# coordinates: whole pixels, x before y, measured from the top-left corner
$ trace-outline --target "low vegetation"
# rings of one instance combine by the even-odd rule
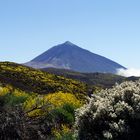
[[[140,81],[132,82],[125,82],[119,85],[114,86],[112,89],[101,90],[100,86],[94,85],[90,86],[80,82],[51,74],[13,63],[8,62],[0,63],[0,139],[5,140],[33,140],[31,139],[40,140],[139,140],[140,120]],[[99,76],[97,73],[97,77]]]
[[[84,103],[77,99],[75,95],[71,93],[56,92],[56,93],[45,95],[40,95],[33,93],[27,93],[20,90],[16,89],[11,86],[7,86],[3,87],[1,85],[0,90],[0,139],[25,139],[23,140],[30,139],[61,139],[66,138],[64,139],[70,138],[71,139],[73,138],[72,133],[73,133],[72,128],[74,124],[75,120],[74,113],[75,115],[75,110],[83,105],[83,104]]]

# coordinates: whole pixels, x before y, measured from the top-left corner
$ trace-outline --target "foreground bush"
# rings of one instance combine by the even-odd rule
[[[120,85],[116,85],[114,88],[102,91],[97,95],[97,94],[93,96],[90,100],[89,104],[88,104],[81,108],[77,110],[76,114],[75,131],[75,135],[77,139],[84,140],[139,140],[140,138],[140,81],[136,81],[138,82],[125,82]]]
[[[78,100],[74,94],[68,93],[64,93],[60,92],[46,95],[40,95],[33,93],[27,93],[22,91],[18,89],[14,89],[13,87],[9,86],[0,86],[0,140],[33,140],[31,139],[40,140],[64,140],[64,139],[68,140],[72,140],[73,138],[73,133],[72,128],[74,124],[75,118],[74,113],[77,108],[82,106],[82,102]]]
[[[33,118],[39,118],[40,120],[44,119],[43,120],[39,125],[43,124],[43,125],[40,130],[45,136],[50,136],[55,139],[66,139],[66,137],[70,139],[72,136],[71,128],[73,127],[75,119],[75,110],[80,107],[81,107],[83,103],[76,98],[75,95],[74,95],[70,93],[65,93],[59,92],[57,93],[52,93],[54,94],[32,96],[25,101],[24,107],[27,112],[28,112],[29,109],[28,117]],[[66,131],[63,130],[68,130]]]

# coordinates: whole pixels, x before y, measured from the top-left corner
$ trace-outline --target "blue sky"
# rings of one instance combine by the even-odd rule
[[[78,45],[95,53],[102,55],[111,59],[127,67],[140,68],[140,62],[139,64],[140,56],[140,1],[138,0],[0,0],[0,61],[12,61],[22,63],[30,60],[41,53],[45,51],[54,45],[62,43],[68,40]]]

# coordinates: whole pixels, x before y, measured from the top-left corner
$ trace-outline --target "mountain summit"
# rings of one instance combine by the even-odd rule
[[[66,42],[53,47],[42,54],[38,56],[29,62],[25,63],[26,66],[29,66],[34,68],[38,68],[38,69],[51,67],[55,68],[68,69],[81,72],[93,72],[112,73],[116,73],[116,69],[121,68],[125,68],[119,64],[111,60],[99,55],[93,53],[87,50],[83,49],[72,43],[68,41],[66,41]]]

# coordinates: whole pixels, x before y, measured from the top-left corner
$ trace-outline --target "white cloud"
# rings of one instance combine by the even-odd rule
[[[140,69],[131,68],[127,69],[117,69],[117,73],[115,74],[127,77],[131,76],[135,76],[139,77],[140,75]]]

